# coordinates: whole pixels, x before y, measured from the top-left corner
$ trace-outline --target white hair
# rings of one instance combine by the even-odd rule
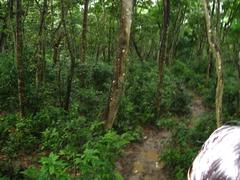
[[[205,142],[197,156],[188,172],[188,180],[240,180],[240,126],[232,126],[224,125],[213,132],[206,142]]]

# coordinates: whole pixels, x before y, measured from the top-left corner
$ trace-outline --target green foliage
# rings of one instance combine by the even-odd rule
[[[182,180],[186,179],[187,171],[191,164],[193,159],[196,155],[201,146],[208,137],[215,127],[215,121],[213,116],[207,114],[196,120],[195,119],[196,123],[193,128],[189,128],[187,121],[175,122],[173,127],[171,124],[172,132],[172,140],[168,144],[165,151],[161,156],[161,158],[165,163],[166,166],[169,171],[172,178]],[[162,127],[166,126],[169,127],[169,124],[165,124],[161,123]]]
[[[154,116],[156,108],[155,106],[157,85],[157,71],[155,62],[150,61],[146,62],[134,61],[129,68],[127,76],[127,81],[125,85],[125,96],[123,96],[118,114],[118,119],[117,126],[124,129],[124,128],[128,129],[135,126],[140,123],[148,123],[155,122]],[[183,83],[182,78],[177,76],[173,74],[170,68],[166,67],[165,70],[163,89],[162,94],[161,109],[162,115],[170,114],[180,116],[186,115],[190,113],[189,105],[190,101],[190,96],[182,84]]]
[[[170,130],[174,128],[174,127],[178,125],[178,124],[177,120],[169,118],[160,118],[162,119],[158,119],[156,122],[156,126],[161,129],[165,129]]]
[[[126,133],[119,136],[116,132],[112,131],[108,131],[105,135],[98,138],[93,142],[93,141],[88,142],[85,146],[85,149],[83,153],[80,158],[75,159],[75,163],[80,167],[80,171],[82,175],[81,177],[84,179],[94,179],[98,180],[105,179],[120,179],[120,178],[119,174],[115,172],[115,162],[116,158],[120,155],[121,149],[133,139],[133,137]]]
[[[131,65],[128,70],[126,82],[125,87],[125,96],[123,96],[118,115],[118,127],[123,127],[131,128],[131,126],[134,126],[140,122],[149,122],[153,120],[155,107],[154,104],[156,88],[156,84],[157,76],[156,67],[154,62],[140,62],[139,60],[135,60]]]
[[[190,112],[191,92],[196,93],[203,98],[205,105],[214,117],[216,80],[215,69],[215,60],[210,51],[204,26],[205,22],[199,1],[187,0],[177,0],[171,1],[170,14],[171,18],[168,29],[169,34],[166,54],[170,61],[164,65],[164,79],[161,103],[161,115],[160,119],[155,119],[157,86],[158,80],[158,65],[155,61],[159,50],[159,43],[163,20],[163,8],[162,1],[141,0],[136,2],[133,14],[132,34],[129,47],[129,59],[126,63],[126,72],[124,88],[115,125],[118,132],[129,132],[121,136],[114,131],[105,132],[101,116],[105,108],[109,93],[117,51],[120,11],[120,1],[111,0],[90,2],[88,16],[86,61],[82,64],[79,51],[83,39],[79,38],[82,28],[83,13],[79,7],[83,5],[83,0],[65,1],[66,25],[75,59],[75,73],[73,77],[69,113],[62,109],[65,102],[71,57],[66,41],[66,35],[58,25],[61,20],[61,2],[55,0],[48,2],[49,10],[41,26],[41,15],[43,8],[43,1],[22,1],[23,9],[27,9],[27,13],[23,13],[23,50],[22,55],[24,67],[24,96],[26,100],[27,116],[22,118],[15,114],[18,110],[18,83],[14,49],[16,45],[14,36],[15,14],[7,1],[0,0],[0,157],[5,157],[0,163],[0,177],[5,176],[11,179],[22,179],[20,173],[22,169],[19,157],[23,154],[54,152],[47,157],[42,158],[40,168],[29,168],[26,173],[30,179],[69,179],[68,171],[80,171],[82,176],[73,178],[87,179],[122,179],[121,175],[115,172],[114,162],[123,148],[131,139],[140,140],[143,132],[142,124],[155,124],[161,129],[165,128],[172,131],[173,136],[168,149],[162,157],[173,176],[177,179],[185,179],[186,170],[197,150],[213,129],[215,123],[212,116],[204,116],[194,122],[191,129],[182,117],[189,117]],[[223,123],[239,118],[239,73],[237,68],[239,48],[240,18],[238,11],[240,1],[223,1],[219,19],[223,25],[219,41],[224,68]],[[42,60],[43,81],[40,88],[36,86],[36,70],[40,67],[38,60]],[[58,50],[59,60],[52,62],[59,34],[61,34]],[[210,60],[211,64],[208,84],[206,80],[206,74]],[[215,25],[217,16],[214,13],[212,20]]]
[[[17,78],[16,69],[13,58],[12,53],[7,54],[3,53],[0,53],[0,98],[0,110],[3,111],[11,112],[14,111],[17,106]]]
[[[225,102],[223,105],[223,109],[226,119],[228,119],[232,116],[236,115],[238,111],[239,107],[239,105],[237,101],[239,101],[237,97],[239,96],[240,85],[239,80],[236,73],[235,74],[231,73],[234,72],[234,65],[233,67],[229,67],[225,72],[225,83],[224,90],[223,101]]]
[[[187,87],[192,89],[201,90],[201,88],[204,84],[204,73],[205,75],[204,69],[207,65],[204,63],[194,62],[194,61],[189,63],[189,62],[181,60],[176,60],[171,69],[173,74],[178,77],[178,81],[183,84]],[[196,61],[198,60],[200,59],[196,59]]]
[[[168,114],[165,112],[168,112],[170,114],[181,116],[189,114],[190,112],[189,106],[190,102],[190,96],[187,91],[185,87],[183,86],[183,82],[181,78],[176,78],[176,76],[174,76],[170,70],[171,69],[166,68],[165,73],[163,87],[164,85],[162,96],[162,102],[161,107],[163,110],[161,111],[166,113],[164,114]]]
[[[96,118],[103,109],[106,103],[107,97],[109,91],[110,83],[112,75],[112,68],[106,63],[101,63],[103,62],[95,64],[96,63],[90,63],[82,65],[77,70],[77,74],[81,74],[77,80],[74,84],[74,86],[76,90],[72,90],[74,91],[73,98],[77,98],[76,104],[78,105],[78,109],[79,113],[87,117],[92,118]]]
[[[53,153],[49,153],[51,154],[47,157],[42,157],[40,161],[41,166],[40,170],[32,166],[33,167],[30,167],[22,173],[28,178],[31,179],[44,180],[46,179],[53,180],[57,179],[62,180],[69,180],[71,179],[69,174],[66,171],[68,164],[63,161],[59,159],[59,156]]]
[[[36,142],[36,138],[33,134],[32,124],[33,120],[29,118],[23,119],[15,115],[7,115],[5,116],[1,116],[0,119],[2,125],[0,131],[0,136],[1,138],[0,143],[1,147],[0,152],[3,152],[10,156],[16,155],[16,150],[17,148],[19,152],[20,151],[24,149],[32,149],[36,146],[37,140]]]

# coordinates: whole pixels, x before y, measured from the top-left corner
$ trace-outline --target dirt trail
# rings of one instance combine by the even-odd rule
[[[208,109],[204,106],[202,98],[193,92],[190,92],[190,93],[192,96],[192,103],[190,105],[190,109],[192,114],[191,119],[189,126],[190,128],[194,126],[199,120],[199,116],[200,118],[204,113],[208,111]]]
[[[160,130],[154,127],[144,127],[144,136],[142,143],[133,143],[128,146],[124,151],[123,155],[116,164],[118,170],[123,176],[125,180],[169,180],[169,178],[164,168],[164,163],[159,161],[159,156],[163,151],[164,147],[164,143],[171,138],[171,133],[165,130]],[[192,114],[192,124],[204,113],[208,110],[204,107],[202,99],[194,93],[190,92],[192,96],[192,104],[191,102],[190,107]]]
[[[190,107],[192,114],[192,119],[200,117],[203,113],[207,111],[204,105],[203,104],[202,98],[194,94],[191,96],[193,96],[193,100],[190,106]]]
[[[164,166],[162,162],[159,161],[159,156],[162,151],[164,146],[164,142],[170,138],[170,133],[164,130],[160,130],[153,127],[145,127],[144,130],[143,143],[134,143],[129,145],[124,151],[123,157],[117,162],[117,168],[119,172],[123,175],[124,179],[129,180],[165,180],[169,179],[163,169]]]

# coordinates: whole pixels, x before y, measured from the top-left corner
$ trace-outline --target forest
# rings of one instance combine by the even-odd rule
[[[240,123],[240,0],[0,0],[0,180],[12,179],[63,180],[77,179],[84,180],[172,180],[186,180],[188,169],[204,142],[215,129],[226,123]]]

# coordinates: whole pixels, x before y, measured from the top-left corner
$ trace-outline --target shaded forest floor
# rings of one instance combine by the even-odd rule
[[[118,160],[117,165],[117,170],[123,175],[124,179],[129,180],[168,180],[169,177],[164,168],[164,163],[160,161],[159,155],[163,152],[165,147],[165,142],[171,139],[171,134],[168,130],[158,129],[152,126],[148,126],[144,128],[143,139],[141,143],[133,143],[128,146],[124,149],[123,156]],[[199,117],[207,111],[207,110],[203,104],[202,98],[194,93],[190,92],[192,96],[192,102],[190,108],[192,115],[190,125],[190,127],[194,125]]]
[[[123,156],[117,163],[117,168],[120,172],[123,175],[124,179],[131,180],[164,180],[168,179],[167,175],[164,171],[164,163],[159,161],[159,155],[163,150],[164,146],[164,142],[166,142],[171,136],[170,132],[164,130],[160,130],[154,127],[144,127],[144,134],[142,143],[133,143],[128,146],[124,151]]]

